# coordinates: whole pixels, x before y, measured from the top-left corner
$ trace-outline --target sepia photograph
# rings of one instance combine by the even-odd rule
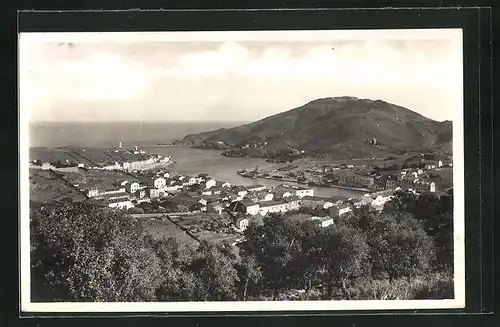
[[[389,29],[369,30],[178,32],[20,33],[19,40],[19,112],[21,196],[20,236],[21,240],[21,311],[31,312],[167,312],[369,310],[463,308],[465,304],[463,97],[463,42],[461,29]]]

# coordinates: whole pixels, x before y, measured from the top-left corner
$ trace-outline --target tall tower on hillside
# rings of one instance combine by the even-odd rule
[[[122,142],[119,142],[119,148],[122,148]]]

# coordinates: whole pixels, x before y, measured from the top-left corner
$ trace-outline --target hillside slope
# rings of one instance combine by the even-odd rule
[[[373,156],[410,151],[421,151],[434,150],[447,151],[451,149],[452,122],[437,122],[405,108],[379,100],[360,99],[351,97],[338,97],[314,100],[300,107],[248,124],[233,128],[188,135],[181,141],[199,147],[213,147],[220,146],[233,149],[244,149],[247,155],[256,156],[264,156],[272,152],[290,149],[312,153],[329,153],[341,157]],[[369,142],[375,138],[375,146]]]

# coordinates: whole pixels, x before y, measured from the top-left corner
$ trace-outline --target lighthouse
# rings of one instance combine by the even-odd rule
[[[119,148],[122,148],[122,142],[119,142]]]

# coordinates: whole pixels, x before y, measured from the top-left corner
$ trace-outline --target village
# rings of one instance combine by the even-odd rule
[[[172,175],[168,172],[143,171],[129,178],[112,182],[112,188],[103,188],[98,184],[88,188],[80,188],[85,185],[75,183],[87,197],[111,208],[126,210],[130,210],[135,207],[140,209],[138,217],[142,214],[162,213],[187,215],[206,212],[221,215],[228,212],[233,219],[236,229],[242,232],[250,222],[257,220],[269,213],[304,212],[316,212],[319,216],[310,215],[304,217],[323,226],[328,226],[357,207],[367,205],[374,210],[382,210],[385,203],[391,199],[394,192],[402,188],[397,185],[398,181],[406,186],[406,173],[401,180],[395,180],[391,183],[386,183],[386,188],[375,192],[368,193],[358,198],[328,198],[315,196],[313,187],[284,184],[273,187],[262,185],[243,186],[215,180],[207,174],[201,173],[196,176]],[[412,190],[417,193],[436,192],[435,184],[431,182],[429,187],[421,187],[428,184],[414,182]],[[77,181],[72,179],[72,175],[67,174],[67,180],[72,183]],[[418,171],[415,175],[411,172],[412,179],[418,179]],[[157,203],[156,207],[150,203]]]
[[[411,189],[420,193],[425,192],[435,192],[439,189],[444,190],[452,187],[452,160],[427,159],[428,154],[420,154],[407,158],[403,161],[399,159],[378,162],[374,164],[356,164],[354,160],[349,163],[296,163],[278,166],[267,169],[256,168],[252,170],[242,170],[237,172],[241,176],[256,179],[270,179],[310,185],[344,188],[368,192],[374,192],[399,188],[404,189]]]
[[[333,225],[345,215],[360,207],[365,206],[374,211],[381,211],[387,201],[391,200],[396,190],[410,190],[416,194],[429,193],[438,194],[447,190],[448,182],[440,182],[435,178],[441,173],[451,172],[451,163],[424,159],[415,160],[405,167],[390,166],[386,168],[368,167],[364,164],[317,164],[302,165],[292,164],[278,165],[267,171],[258,168],[237,172],[245,177],[282,180],[281,184],[273,186],[259,184],[250,186],[234,185],[226,181],[217,180],[204,172],[193,176],[171,173],[168,168],[174,161],[171,157],[147,154],[136,147],[125,151],[121,145],[108,153],[125,158],[125,154],[136,155],[132,160],[108,161],[86,166],[84,160],[77,162],[66,161],[63,165],[33,160],[31,168],[50,174],[84,198],[93,202],[97,205],[128,212],[135,219],[150,220],[169,224],[168,234],[182,233],[198,241],[204,237],[219,241],[227,241],[234,245],[241,241],[242,234],[251,222],[260,224],[268,213],[278,213],[294,220],[309,221],[322,227]],[[360,197],[321,197],[316,195],[314,186],[344,187],[362,191]],[[80,157],[90,161],[82,151]]]

